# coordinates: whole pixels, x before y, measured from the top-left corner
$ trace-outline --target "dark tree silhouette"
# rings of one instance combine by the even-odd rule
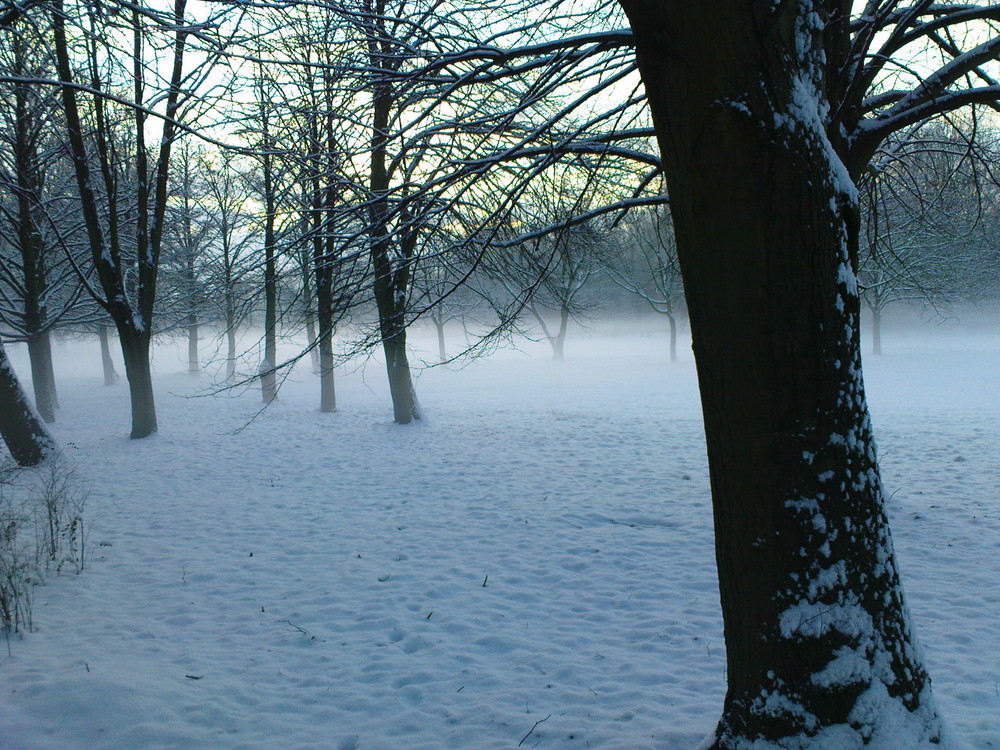
[[[1000,47],[991,25],[964,51],[950,26],[998,18],[1000,7],[871,1],[855,20],[849,0],[697,2],[620,0],[629,17],[666,172],[689,311],[704,414],[716,528],[716,544],[728,661],[728,691],[712,750],[743,748],[758,740],[805,748],[838,746],[929,747],[950,741],[931,698],[929,677],[913,641],[893,553],[861,372],[857,259],[859,223],[856,179],[888,134],[965,104],[995,101],[1000,89],[983,68]],[[887,88],[880,74],[901,50],[924,39],[944,59],[939,68],[904,88]]]

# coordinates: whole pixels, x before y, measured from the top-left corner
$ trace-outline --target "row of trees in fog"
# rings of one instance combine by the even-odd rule
[[[405,341],[407,326],[422,318],[437,327],[440,357],[446,358],[445,323],[458,319],[481,335],[532,326],[562,356],[568,323],[600,305],[627,307],[626,294],[666,317],[673,359],[684,302],[672,225],[628,36],[617,30],[616,14],[523,4],[498,13],[487,4],[448,9],[412,2],[392,11],[373,1],[283,7],[200,5],[196,9],[68,3],[10,14],[3,49],[0,224],[2,323],[7,341],[28,341],[35,406],[45,422],[54,420],[58,401],[49,335],[58,329],[99,333],[116,329],[132,395],[134,438],[157,429],[148,354],[152,335],[186,333],[190,369],[200,368],[201,346],[217,331],[225,340],[228,382],[259,376],[265,401],[274,398],[284,363],[276,361],[278,335],[302,329],[321,382],[320,409],[335,409],[334,368],[342,357],[374,345],[384,348],[396,421],[417,418]],[[907,133],[864,175],[865,243],[858,268],[878,350],[881,313],[890,304],[909,300],[940,307],[953,300],[995,295],[997,279],[981,272],[996,256],[992,127],[964,119]],[[265,330],[260,361],[237,374],[239,328],[252,320]],[[351,343],[335,351],[332,336],[350,325]]]
[[[901,597],[861,375],[859,314],[863,296],[877,322],[886,305],[916,297],[934,305],[958,294],[995,297],[997,217],[994,113],[999,101],[1000,4],[915,0],[829,0],[694,2],[347,0],[174,3],[171,9],[125,0],[13,0],[1,12],[4,99],[3,286],[8,333],[29,341],[38,403],[57,404],[44,336],[55,328],[110,324],[117,330],[132,398],[132,437],[141,438],[157,429],[148,357],[153,334],[183,325],[196,343],[206,322],[233,333],[250,308],[263,317],[262,394],[273,399],[284,366],[276,357],[279,327],[306,327],[322,381],[321,409],[334,408],[332,335],[350,322],[359,345],[383,349],[396,422],[419,419],[406,348],[407,328],[424,317],[440,323],[474,305],[492,330],[534,318],[557,349],[580,292],[599,275],[675,320],[682,312],[680,277],[698,365],[713,494],[729,688],[712,750],[768,743],[821,748],[824,742],[935,745],[948,742]],[[37,462],[50,445],[5,360],[0,363],[3,436],[20,462]]]

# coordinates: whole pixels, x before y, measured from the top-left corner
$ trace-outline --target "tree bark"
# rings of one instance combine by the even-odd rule
[[[119,326],[120,341],[124,360],[126,375],[129,385],[132,421],[131,438],[136,439],[144,438],[157,431],[157,422],[151,373],[150,356],[150,338],[142,332]]]
[[[856,191],[823,126],[826,4],[808,2],[772,4],[743,0],[726,4],[621,0],[635,33],[637,52],[665,166],[688,305],[704,415],[715,521],[716,549],[727,650],[728,690],[712,750],[736,750],[758,740],[812,748],[867,744],[901,714],[913,748],[941,742],[945,733],[933,706],[927,673],[914,646],[892,548],[861,375],[858,292],[853,268],[858,236]]]
[[[38,464],[55,450],[55,444],[44,425],[34,412],[20,384],[8,359],[2,343],[0,343],[0,433],[14,460],[19,466],[33,466]]]

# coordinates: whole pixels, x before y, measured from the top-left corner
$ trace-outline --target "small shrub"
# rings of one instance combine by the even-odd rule
[[[86,531],[84,513],[87,494],[74,469],[65,460],[55,457],[32,469],[21,469],[11,463],[0,465],[0,625],[6,634],[32,628],[32,587],[43,582],[50,571],[74,570],[77,574],[84,569],[86,561]]]

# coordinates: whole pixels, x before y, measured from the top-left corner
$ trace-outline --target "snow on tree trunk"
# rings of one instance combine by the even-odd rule
[[[894,557],[861,374],[858,289],[850,260],[857,244],[857,193],[825,133],[823,4],[806,1],[780,4],[740,1],[722,13],[713,4],[622,1],[635,32],[638,58],[664,159],[690,318],[704,414],[716,531],[716,548],[727,651],[728,690],[719,724],[705,750],[858,747],[917,750],[950,741],[931,698],[929,678],[914,643]]]
[[[32,408],[7,357],[4,347],[0,342],[0,433],[14,460],[19,466],[33,466],[38,464],[55,450],[55,444],[42,422]]]

